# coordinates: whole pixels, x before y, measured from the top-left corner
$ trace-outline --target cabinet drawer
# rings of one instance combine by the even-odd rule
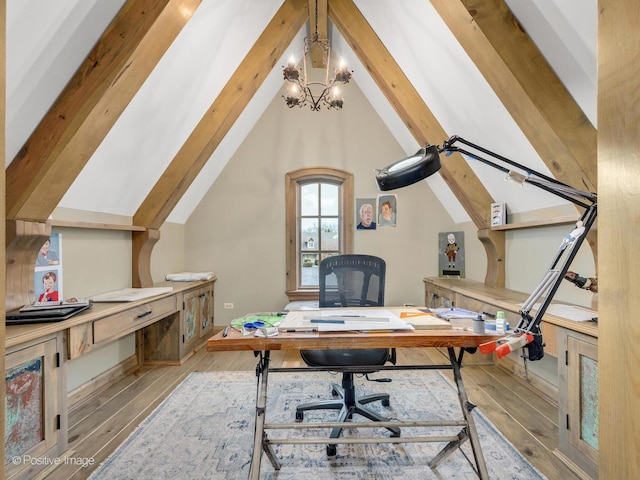
[[[425,306],[432,308],[441,308],[450,307],[456,304],[455,293],[449,290],[439,288],[435,286],[427,284],[425,291]]]
[[[121,313],[102,319],[93,322],[93,344],[117,338],[137,330],[157,320],[177,311],[176,296],[174,295],[168,297],[153,301],[148,302]]]

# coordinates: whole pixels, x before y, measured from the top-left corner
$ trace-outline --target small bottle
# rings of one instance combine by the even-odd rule
[[[483,316],[480,313],[475,320],[474,318],[473,327],[473,329],[474,333],[479,334],[484,334],[485,332],[485,324]]]
[[[496,333],[499,334],[505,334],[506,332],[506,316],[504,311],[498,311],[496,314]]]

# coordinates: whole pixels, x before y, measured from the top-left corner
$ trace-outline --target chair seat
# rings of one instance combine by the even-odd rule
[[[389,360],[389,351],[385,348],[376,348],[372,349],[348,349],[326,350],[305,350],[301,351],[301,357],[306,364],[312,367],[332,367],[367,366],[383,365]]]

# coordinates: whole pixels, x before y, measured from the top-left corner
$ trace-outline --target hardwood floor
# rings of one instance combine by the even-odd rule
[[[223,371],[254,370],[256,362],[252,352],[223,352],[209,353],[203,347],[181,366],[146,366],[72,408],[69,415],[69,458],[74,460],[58,467],[44,476],[48,479],[85,479],[128,436],[189,373],[196,371]],[[573,480],[578,478],[553,452],[557,447],[558,432],[557,407],[538,394],[528,386],[497,367],[488,366],[465,366],[462,371],[469,400],[474,403],[530,462],[549,479]],[[442,363],[443,357],[436,349],[398,349],[398,363]],[[271,352],[272,367],[300,365],[300,358],[298,352]],[[76,459],[88,459],[93,464],[84,467],[71,463],[80,463]]]

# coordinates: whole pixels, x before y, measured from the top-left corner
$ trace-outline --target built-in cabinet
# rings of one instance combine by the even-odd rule
[[[139,301],[112,303],[97,303],[90,309],[62,322],[10,326],[6,328],[5,348],[6,380],[5,415],[6,422],[5,477],[13,479],[34,478],[41,470],[54,468],[64,461],[67,449],[67,434],[68,403],[66,360],[80,357],[98,347],[130,334],[137,334],[136,351],[138,362],[180,364],[197,349],[205,344],[214,329],[214,278],[206,281],[161,283],[154,286],[172,286],[174,291]],[[92,379],[93,392],[102,384],[100,378]]]
[[[499,360],[495,357],[484,356],[484,362],[488,359],[515,374],[521,376],[531,385],[537,388],[550,398],[558,402],[559,420],[559,456],[573,467],[582,478],[598,478],[598,359],[597,355],[598,329],[594,322],[578,322],[549,314],[545,314],[541,326],[545,348],[545,356],[542,361],[528,362],[526,368],[522,367],[523,361],[516,352]],[[484,314],[490,319],[499,310],[504,311],[511,326],[516,326],[520,319],[519,306],[528,299],[528,294],[501,288],[491,288],[481,283],[465,279],[441,278],[425,278],[425,307],[438,308],[455,306]],[[468,365],[483,362],[475,354],[464,357],[463,363]]]
[[[56,462],[62,461],[62,456],[67,448],[66,379],[64,364],[66,351],[63,344],[63,334],[58,332],[18,346],[7,348],[5,355],[5,379],[6,385],[5,406],[5,479],[29,479],[48,468],[53,468]]]
[[[213,281],[203,286],[181,292],[177,297],[179,308],[178,312],[148,326],[143,330],[144,342],[144,363],[155,363],[178,364],[182,363],[204,344],[209,336],[213,333],[214,319],[214,294]]]

